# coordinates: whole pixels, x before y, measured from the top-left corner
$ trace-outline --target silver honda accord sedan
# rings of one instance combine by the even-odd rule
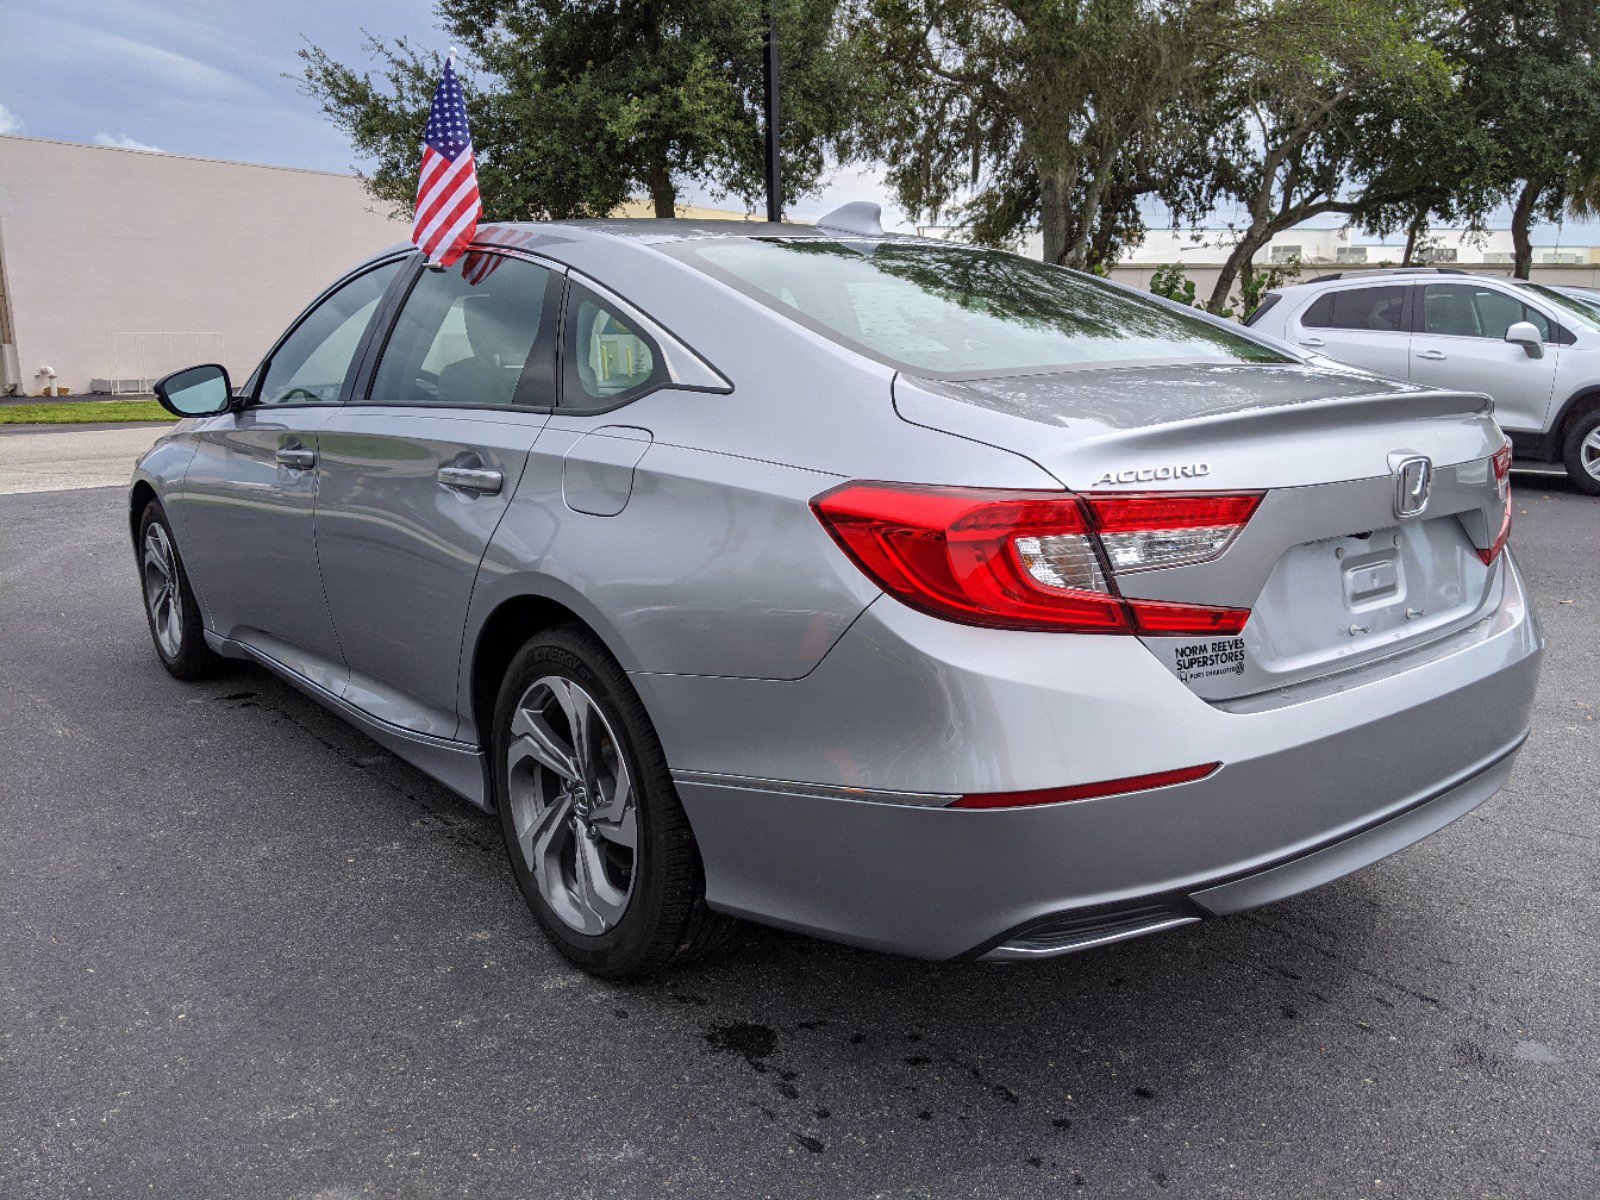
[[[406,246],[369,258],[318,296],[238,388],[213,364],[169,375],[157,391],[182,421],[137,464],[128,511],[149,623],[162,663],[183,680],[245,658],[281,676],[474,804],[498,813],[516,882],[549,939],[576,965],[607,978],[645,975],[708,948],[739,918],[923,958],[1039,959],[1246,909],[1331,881],[1417,841],[1479,805],[1504,784],[1527,733],[1543,641],[1507,540],[1509,450],[1483,396],[1419,387],[1310,361],[1266,338],[1109,282],[986,249],[887,234],[853,205],[817,225],[611,221],[487,226],[461,262],[436,270]]]

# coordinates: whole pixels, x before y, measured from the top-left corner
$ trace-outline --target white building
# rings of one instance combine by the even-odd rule
[[[242,381],[288,322],[340,271],[379,249],[409,237],[407,223],[390,218],[352,176],[0,136],[0,347],[0,389],[39,395],[47,389],[144,391],[152,379],[180,366],[216,360]]]
[[[1404,236],[1379,238],[1346,224],[1341,217],[1312,220],[1275,236],[1253,259],[1259,264],[1282,263],[1296,260],[1309,265],[1371,266],[1398,265],[1404,254]],[[1175,263],[1218,264],[1225,260],[1239,235],[1223,226],[1197,229],[1150,229],[1141,244],[1127,251],[1118,266]],[[1511,266],[1515,259],[1510,228],[1474,232],[1463,228],[1437,228],[1425,233],[1417,258],[1422,263],[1482,266]],[[1600,246],[1591,245],[1592,235],[1569,235],[1563,240],[1562,231],[1537,227],[1532,236],[1535,265],[1574,266],[1600,263]]]
[[[353,176],[0,135],[0,393],[140,392],[172,369],[203,362],[220,362],[241,382],[295,315],[342,271],[387,246],[409,240],[409,219],[395,219]],[[680,205],[680,216],[738,218],[745,214]],[[627,204],[616,215],[648,216],[649,205]]]

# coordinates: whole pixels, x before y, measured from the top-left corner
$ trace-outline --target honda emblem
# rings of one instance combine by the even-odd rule
[[[1401,519],[1413,518],[1421,514],[1428,505],[1431,489],[1432,466],[1430,458],[1420,456],[1404,458],[1393,468],[1396,479],[1396,495],[1394,509],[1396,516]]]

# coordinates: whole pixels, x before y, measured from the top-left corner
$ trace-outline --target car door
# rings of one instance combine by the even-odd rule
[[[561,271],[526,259],[474,251],[447,271],[413,265],[409,290],[382,347],[360,398],[331,415],[318,431],[320,462],[315,524],[317,555],[329,608],[350,672],[344,699],[380,720],[415,732],[449,738],[457,732],[456,687],[464,623],[480,559],[506,508],[554,401],[557,334],[564,277]]]
[[[1338,287],[1321,294],[1294,317],[1286,334],[1304,349],[1370,371],[1402,379],[1406,377],[1411,336],[1406,316],[1410,284],[1392,282]]]
[[[1417,383],[1487,393],[1494,399],[1496,420],[1509,431],[1540,432],[1550,403],[1561,346],[1552,342],[1550,320],[1515,295],[1490,284],[1477,282],[1448,282],[1422,285],[1416,334],[1412,337],[1410,378]],[[1542,356],[1532,357],[1523,345],[1503,340],[1510,325],[1519,321],[1533,322],[1545,340]]]
[[[184,560],[211,630],[261,652],[335,694],[343,688],[346,671],[318,574],[313,531],[318,433],[346,394],[385,291],[401,276],[401,260],[396,259],[365,269],[334,287],[301,316],[256,372],[242,408],[207,420],[195,435],[197,449],[178,491],[169,501]]]

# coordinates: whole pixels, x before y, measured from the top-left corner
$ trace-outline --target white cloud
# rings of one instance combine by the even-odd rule
[[[24,121],[3,104],[0,104],[0,135],[14,135],[23,133],[25,128]]]
[[[162,154],[167,153],[159,147],[138,141],[125,134],[113,135],[106,132],[98,132],[92,137],[93,145]]]

